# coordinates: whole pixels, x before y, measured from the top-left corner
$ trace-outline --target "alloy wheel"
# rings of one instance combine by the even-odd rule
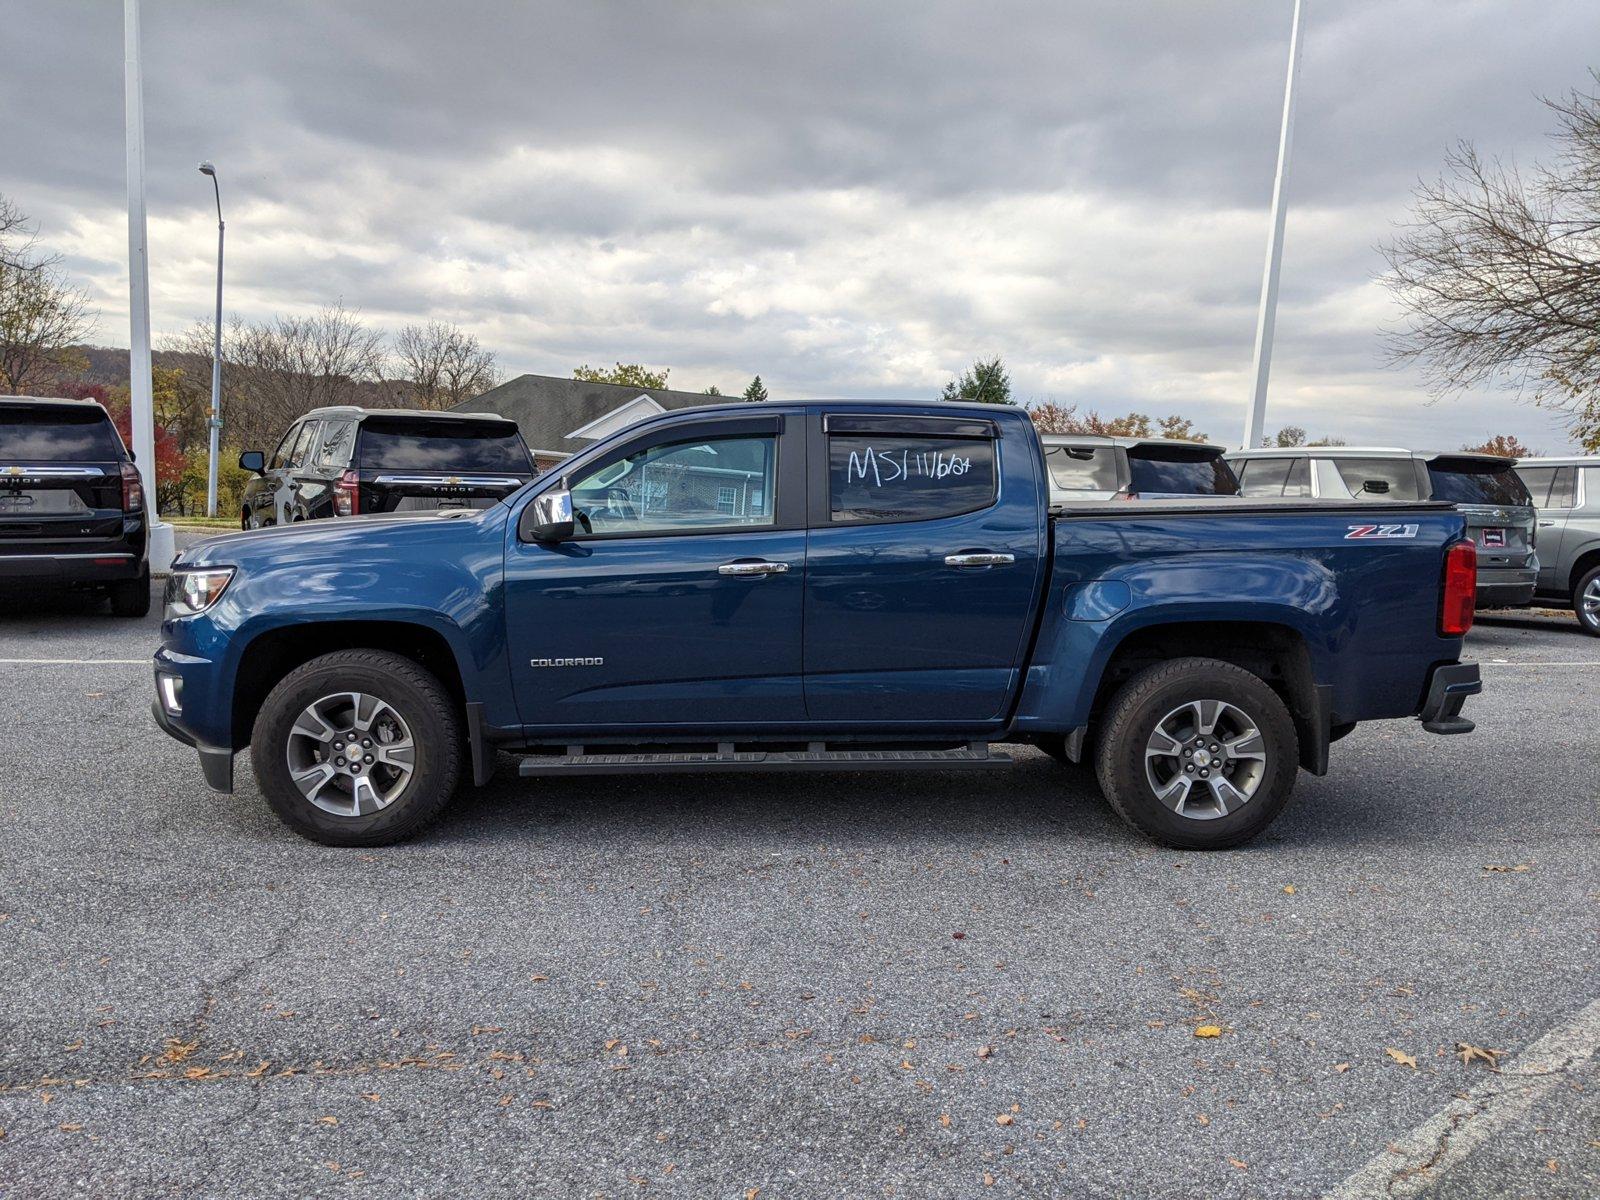
[[[395,708],[376,696],[359,692],[344,692],[325,696],[304,707],[290,730],[286,752],[290,775],[304,797],[317,808],[338,816],[361,817],[383,810],[400,797],[412,780],[415,770],[415,743],[409,726]]]
[[[1179,816],[1199,821],[1225,817],[1250,802],[1265,777],[1268,765],[1265,739],[1255,721],[1238,706],[1214,699],[1200,699],[1173,709],[1157,722],[1148,739],[1145,754],[1145,778],[1158,800]]]

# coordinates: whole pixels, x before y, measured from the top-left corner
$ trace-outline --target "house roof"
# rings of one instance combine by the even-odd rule
[[[641,418],[661,410],[681,409],[715,402],[716,397],[674,390],[630,387],[529,374],[524,374],[461,404],[450,411],[498,414],[516,421],[528,446],[535,451],[574,453],[589,446],[595,433],[611,431],[605,417],[631,405]],[[576,438],[569,435],[586,429],[590,436]],[[655,405],[637,403],[644,396]]]

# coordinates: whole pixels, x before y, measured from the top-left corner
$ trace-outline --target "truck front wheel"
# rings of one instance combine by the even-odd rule
[[[258,784],[278,816],[300,835],[329,846],[374,846],[392,843],[416,834],[436,817],[455,789],[460,774],[462,733],[454,701],[438,679],[411,659],[379,650],[350,650],[323,655],[296,668],[272,689],[258,714],[252,734],[252,759]]]
[[[1294,723],[1281,698],[1262,679],[1235,665],[1212,659],[1185,658],[1150,667],[1131,677],[1114,696],[1103,725],[1096,760],[1097,776],[1109,804],[1128,823],[1164,845],[1182,849],[1223,849],[1252,840],[1279,814],[1289,799],[1298,769],[1298,743]]]

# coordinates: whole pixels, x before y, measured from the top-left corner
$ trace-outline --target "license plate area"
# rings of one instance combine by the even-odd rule
[[[76,492],[69,488],[29,489],[0,491],[0,515],[10,515],[36,517],[55,516],[77,516],[87,514],[91,511]]]
[[[1505,549],[1507,545],[1507,536],[1505,528],[1499,527],[1485,527],[1479,531],[1479,544],[1487,549]]]

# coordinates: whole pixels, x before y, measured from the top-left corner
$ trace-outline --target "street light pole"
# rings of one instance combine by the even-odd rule
[[[223,281],[223,262],[225,226],[220,205],[220,189],[214,165],[208,160],[199,165],[199,171],[212,179],[218,218],[218,239],[211,404],[211,415],[209,423],[209,456],[206,511],[209,518],[217,516],[218,471],[220,430],[222,424],[220,412],[222,353]]]
[[[1260,446],[1263,437],[1266,396],[1271,363],[1286,212],[1286,186],[1295,115],[1294,89],[1299,66],[1301,27],[1301,0],[1294,1],[1289,60],[1272,203],[1272,215],[1259,309],[1254,354],[1254,388],[1245,426],[1243,449]]]

